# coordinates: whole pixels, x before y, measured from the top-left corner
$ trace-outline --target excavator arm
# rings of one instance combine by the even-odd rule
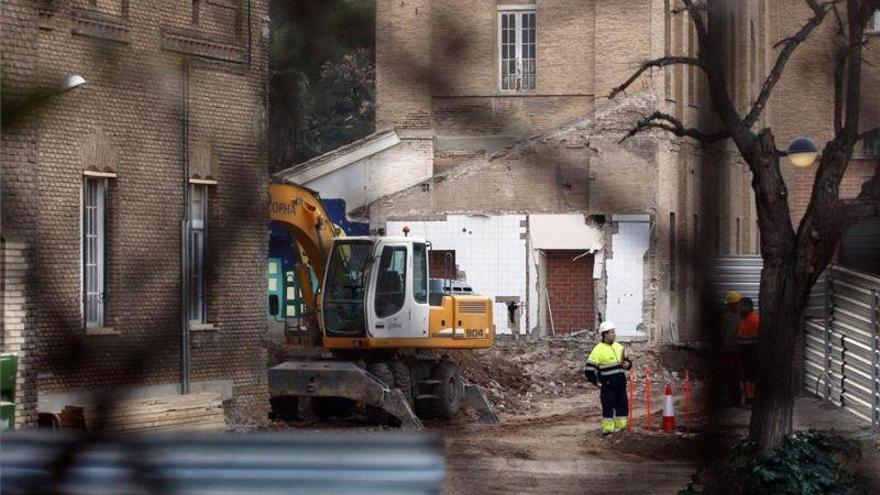
[[[312,287],[310,273],[306,262],[311,265],[317,278],[319,287],[323,286],[326,266],[337,231],[317,192],[296,184],[269,184],[269,208],[271,220],[278,222],[285,226],[308,259],[298,265],[297,270],[304,301],[311,315],[317,315],[318,309],[315,292]],[[313,329],[317,330],[317,320],[309,319],[310,325],[315,325]]]

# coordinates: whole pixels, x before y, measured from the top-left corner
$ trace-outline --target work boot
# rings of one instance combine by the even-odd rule
[[[602,424],[602,435],[609,435],[615,432],[615,419],[604,419],[603,417]]]

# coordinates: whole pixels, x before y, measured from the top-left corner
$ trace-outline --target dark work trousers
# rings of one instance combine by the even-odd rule
[[[741,371],[743,379],[742,381],[748,383],[752,383],[756,382],[757,368],[758,347],[755,343],[750,345],[738,345],[740,358]]]
[[[604,419],[622,418],[626,418],[629,412],[629,408],[626,384],[626,380],[620,380],[619,383],[614,383],[603,384],[600,391],[600,397],[602,408],[602,415]],[[618,380],[613,381],[618,382]]]

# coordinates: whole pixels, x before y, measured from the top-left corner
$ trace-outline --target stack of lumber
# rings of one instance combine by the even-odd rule
[[[216,393],[200,393],[196,394],[116,401],[105,413],[102,429],[109,431],[141,432],[146,431],[173,431],[222,430],[226,427],[220,394]],[[67,405],[61,413],[61,425],[68,428],[91,429],[97,428],[101,419],[98,409],[95,405]]]

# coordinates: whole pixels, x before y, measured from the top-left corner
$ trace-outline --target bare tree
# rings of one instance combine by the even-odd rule
[[[880,0],[805,0],[813,15],[797,32],[776,44],[778,56],[757,97],[746,115],[740,115],[732,101],[720,57],[722,44],[718,35],[724,16],[714,15],[716,2],[697,3],[693,0],[683,0],[684,8],[695,26],[698,39],[697,57],[667,57],[644,62],[630,78],[611,92],[611,98],[627,89],[642,73],[653,68],[684,64],[698,67],[706,74],[711,104],[720,124],[718,129],[710,132],[687,127],[672,115],[656,112],[639,121],[623,139],[649,129],[660,129],[707,144],[730,138],[751,171],[760,231],[760,248],[764,266],[761,277],[761,339],[757,397],[751,420],[749,436],[761,450],[768,450],[780,445],[784,437],[792,432],[792,415],[797,382],[795,368],[790,363],[801,327],[801,318],[814,283],[831,260],[842,236],[850,226],[870,216],[880,214],[880,165],[855,199],[840,199],[839,188],[856,144],[878,128],[859,131],[859,126],[865,29],[875,10],[880,8]],[[788,202],[788,194],[780,167],[781,154],[776,147],[771,128],[754,129],[777,83],[796,49],[829,17],[837,18],[839,49],[834,71],[835,88],[833,121],[834,137],[825,146],[820,159],[807,210],[797,228],[793,224]]]

